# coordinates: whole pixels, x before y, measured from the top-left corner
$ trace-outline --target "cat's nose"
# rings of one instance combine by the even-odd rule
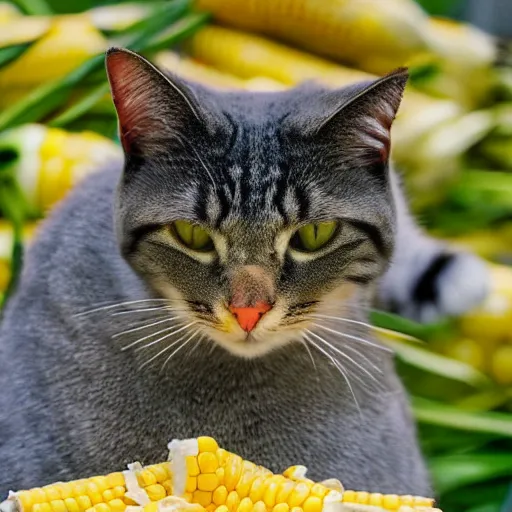
[[[229,309],[233,315],[234,315],[242,329],[248,332],[252,331],[255,327],[263,315],[271,309],[271,305],[265,302],[258,302],[255,306],[247,307],[237,307],[230,305]]]

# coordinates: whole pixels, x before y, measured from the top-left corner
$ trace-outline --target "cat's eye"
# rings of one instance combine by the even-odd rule
[[[179,241],[188,248],[197,251],[206,252],[211,251],[215,248],[212,239],[205,229],[196,224],[187,221],[177,220],[172,223],[172,230]]]
[[[310,223],[298,229],[290,241],[290,246],[294,249],[306,252],[314,252],[324,247],[333,237],[336,231],[337,225],[337,221],[328,221],[326,222]]]

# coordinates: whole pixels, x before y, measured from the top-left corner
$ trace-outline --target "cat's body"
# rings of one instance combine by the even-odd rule
[[[193,171],[178,169],[185,187],[167,183],[166,173],[151,169],[146,176],[132,174],[130,167],[141,162],[128,156],[127,169],[116,194],[121,169],[110,169],[93,177],[77,189],[50,217],[28,255],[20,288],[8,307],[0,332],[0,496],[5,491],[120,469],[129,461],[156,462],[166,457],[166,443],[172,439],[212,434],[226,448],[278,471],[292,464],[306,464],[315,479],[339,477],[347,487],[393,493],[429,494],[430,488],[403,389],[395,374],[391,355],[374,344],[369,330],[358,322],[365,321],[369,281],[385,269],[387,249],[393,240],[391,189],[400,209],[405,207],[395,184],[369,180],[349,191],[343,210],[356,212],[349,198],[369,194],[360,218],[378,219],[379,227],[365,227],[370,237],[358,242],[347,223],[348,246],[336,257],[343,258],[367,243],[366,253],[358,259],[358,274],[349,282],[329,273],[351,267],[351,262],[335,263],[335,247],[318,259],[287,260],[282,270],[277,260],[279,246],[267,253],[267,240],[257,228],[274,229],[277,213],[264,210],[269,200],[258,205],[242,201],[235,190],[231,204],[256,215],[257,222],[239,224],[202,189],[202,215],[226,215],[233,223],[230,233],[241,237],[231,252],[229,235],[224,242],[212,234],[220,258],[210,272],[210,256],[166,245],[159,228],[153,228],[152,219],[161,219],[167,209],[179,211],[174,218],[190,218],[196,196],[187,190],[196,186]],[[274,293],[272,311],[265,315],[249,338],[235,323],[216,331],[206,322],[217,313],[217,326],[222,320],[217,302],[231,285],[254,298]],[[252,114],[249,99],[245,114],[261,134],[262,145],[242,154],[251,173],[260,153],[272,160],[275,141],[267,144],[263,121],[279,113],[283,96],[275,95],[257,104],[259,112]],[[167,324],[160,302],[149,299],[169,297],[172,314],[185,315],[183,331],[192,332],[187,345],[176,345],[171,360],[161,369],[169,350],[157,357],[168,344],[159,333]],[[193,334],[192,322],[217,342],[236,345],[236,353],[273,339],[274,350],[245,359]],[[407,232],[409,220],[398,221],[398,236],[410,236],[410,250],[427,247],[436,257],[444,250],[415,230]],[[304,328],[309,344],[280,342],[280,329],[270,322],[283,322],[289,317],[299,322],[282,329],[282,340],[302,339],[294,329]],[[197,147],[202,157],[196,172],[216,172],[202,139]],[[134,135],[119,99],[124,93],[115,87],[123,132]],[[145,134],[139,141],[152,151],[162,142]],[[302,199],[296,189],[297,198],[289,197],[280,206],[294,210]],[[327,335],[325,328],[346,333],[330,339],[330,347],[319,340]],[[251,183],[241,172],[241,194],[262,183]],[[279,320],[272,320],[284,303],[285,298],[291,310]],[[340,322],[314,317],[315,312],[349,319]],[[243,259],[243,280],[231,277]],[[219,173],[211,190],[222,188],[223,178]],[[447,265],[456,264],[463,256],[447,256]],[[298,324],[311,312],[314,323]],[[134,141],[123,139],[129,156]],[[129,75],[131,64],[123,61],[123,72]],[[310,196],[308,210],[314,210],[316,198]],[[274,286],[269,284],[273,271],[279,276]],[[436,289],[442,269],[432,279]],[[292,313],[296,301],[304,311]],[[142,338],[159,343],[141,345]],[[345,377],[333,361],[347,370]],[[131,83],[140,78],[138,67]],[[131,191],[134,186],[143,187],[134,195]],[[179,97],[172,100],[179,111]],[[327,195],[327,203],[339,208]],[[142,162],[152,167],[151,157]],[[300,176],[292,181],[299,188]]]

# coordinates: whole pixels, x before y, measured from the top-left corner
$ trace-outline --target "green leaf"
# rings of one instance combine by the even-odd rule
[[[372,310],[370,314],[370,320],[375,326],[402,333],[423,340],[427,340],[445,333],[453,328],[449,320],[435,324],[421,324],[394,314],[382,311]]]
[[[32,43],[25,43],[23,44],[19,44],[5,47],[0,49],[0,68],[8,64],[13,61],[19,57],[30,47]]]
[[[512,477],[512,453],[471,453],[473,454],[439,457],[437,457],[431,460],[429,465],[434,481],[434,486],[438,492],[445,493],[458,488],[501,477]]]
[[[45,0],[13,0],[13,3],[17,5],[28,15],[52,15],[52,10],[48,4]]]
[[[489,379],[477,370],[470,366],[462,362],[454,360],[445,356],[431,352],[427,349],[401,341],[385,339],[384,343],[394,350],[399,358],[404,362],[411,366],[421,369],[432,374],[438,375],[452,380],[461,382],[478,388],[490,385]]]
[[[442,426],[452,429],[473,432],[479,432],[487,434],[495,434],[507,438],[512,438],[512,414],[496,412],[470,412],[461,410],[453,406],[447,405],[417,397],[413,397],[412,404],[417,421],[428,424]]]

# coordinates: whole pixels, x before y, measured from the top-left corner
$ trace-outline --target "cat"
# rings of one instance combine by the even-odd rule
[[[470,254],[452,251],[423,234],[410,217],[396,175],[389,165],[390,131],[408,77],[401,69],[383,78],[331,91],[312,84],[277,93],[216,92],[161,72],[145,59],[128,50],[110,49],[106,61],[125,157],[125,165],[113,165],[85,180],[49,215],[29,250],[18,290],[6,307],[0,334],[0,493],[123,469],[128,462],[152,463],[166,459],[166,444],[173,438],[213,435],[223,447],[278,472],[293,464],[306,464],[312,479],[339,478],[349,488],[379,492],[429,495],[432,491],[404,390],[394,370],[393,355],[375,339],[367,321],[373,298],[409,316],[429,317],[457,311],[459,290],[464,290],[464,307],[470,307],[483,297],[487,283],[484,264]],[[395,244],[399,251],[390,267]]]

